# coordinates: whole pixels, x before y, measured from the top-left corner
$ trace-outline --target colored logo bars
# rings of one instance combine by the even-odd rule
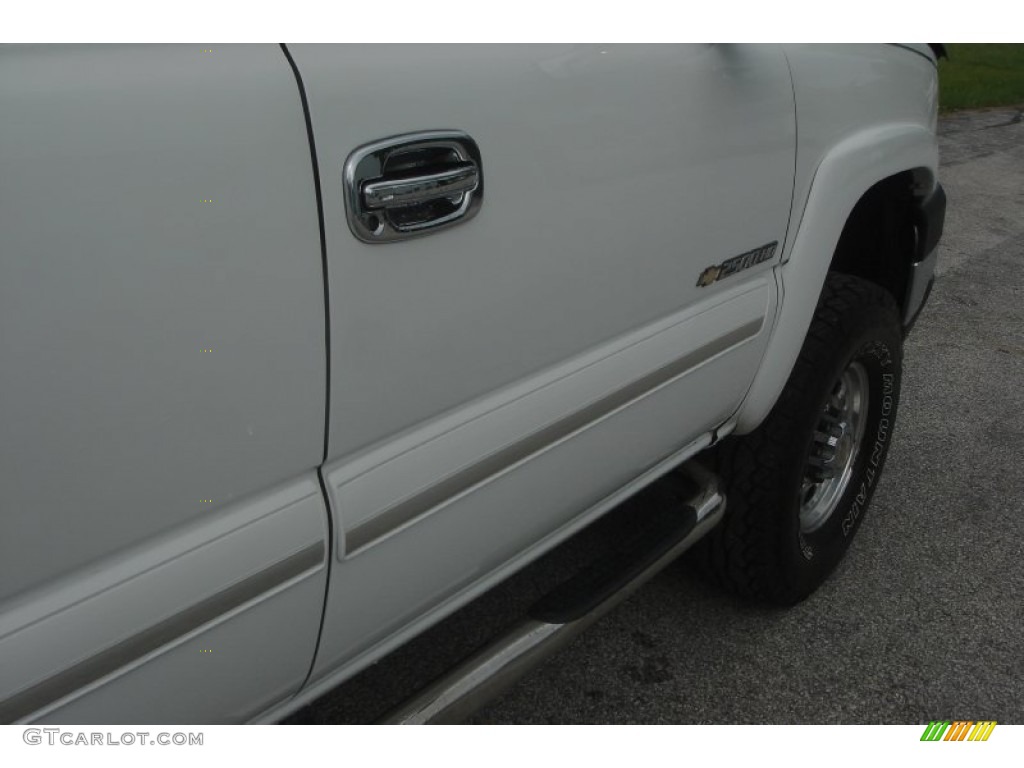
[[[987,741],[998,722],[994,721],[941,721],[930,721],[921,737],[920,741]]]

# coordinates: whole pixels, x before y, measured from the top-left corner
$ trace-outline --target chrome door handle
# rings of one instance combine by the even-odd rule
[[[397,136],[359,147],[350,154],[344,166],[344,197],[349,228],[359,240],[369,243],[389,242],[432,233],[469,220],[477,213],[482,203],[484,185],[481,156],[477,143],[465,133],[457,131],[427,131]]]
[[[478,186],[479,174],[476,166],[470,162],[453,169],[411,178],[388,179],[367,183],[363,187],[364,203],[367,209],[384,209],[416,204],[439,198],[449,198],[476,190]]]

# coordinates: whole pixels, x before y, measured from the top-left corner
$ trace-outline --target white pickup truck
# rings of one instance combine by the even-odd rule
[[[544,597],[517,626],[401,706],[388,722],[457,720],[700,539],[691,556],[740,594],[786,604],[805,598],[830,574],[862,522],[890,443],[899,395],[902,341],[929,293],[946,202],[937,178],[935,53],[926,45],[545,45],[535,46],[8,46],[0,57],[0,723],[275,722],[366,667],[658,479],[672,484],[671,502],[637,509],[634,535]]]

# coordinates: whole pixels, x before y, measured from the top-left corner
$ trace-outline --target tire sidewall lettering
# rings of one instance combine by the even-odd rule
[[[884,461],[891,432],[892,418],[895,401],[896,374],[886,371],[892,365],[892,355],[887,345],[881,342],[874,342],[864,349],[864,356],[872,355],[879,366],[881,383],[880,392],[881,397],[878,420],[875,430],[874,440],[863,466],[863,477],[857,489],[857,493],[842,521],[841,529],[844,539],[848,539],[855,530],[863,512],[871,497],[871,492],[880,473],[881,466]]]

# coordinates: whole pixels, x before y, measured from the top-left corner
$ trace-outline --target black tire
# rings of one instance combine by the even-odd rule
[[[887,291],[860,278],[834,273],[828,276],[805,342],[784,390],[765,422],[751,434],[727,439],[714,451],[713,460],[728,492],[725,519],[694,551],[696,563],[720,584],[745,597],[778,604],[793,604],[806,598],[829,576],[846,552],[863,519],[885,461],[896,416],[901,380],[903,334],[896,302]],[[846,484],[823,477],[838,460],[831,454],[838,450],[849,474]],[[822,431],[830,429],[834,441],[839,449],[830,446]],[[854,438],[850,423],[861,424],[859,441]],[[860,412],[850,404],[861,403]]]

